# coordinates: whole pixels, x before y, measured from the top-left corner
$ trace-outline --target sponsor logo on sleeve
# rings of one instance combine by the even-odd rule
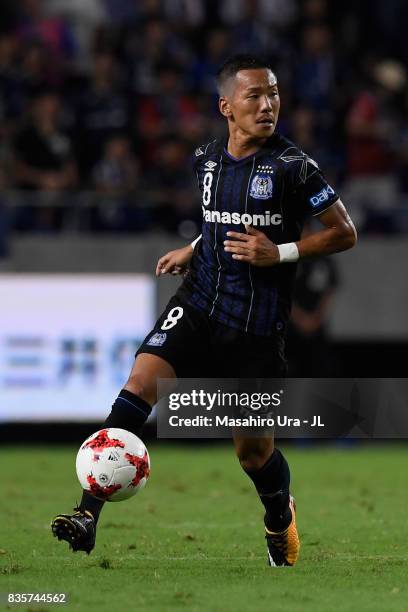
[[[310,203],[313,208],[315,208],[319,206],[325,202],[329,200],[330,196],[334,195],[336,193],[335,192],[331,186],[328,185],[320,191],[309,199]]]

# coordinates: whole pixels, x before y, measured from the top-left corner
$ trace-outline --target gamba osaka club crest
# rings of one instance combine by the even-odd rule
[[[148,346],[158,347],[162,346],[165,342],[167,338],[167,334],[165,333],[155,333],[149,340],[147,343]]]
[[[252,180],[250,190],[250,196],[255,199],[259,199],[263,200],[271,198],[273,193],[273,185],[272,178],[266,174],[256,174]]]

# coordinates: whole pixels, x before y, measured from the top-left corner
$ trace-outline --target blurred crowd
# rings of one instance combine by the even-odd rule
[[[407,91],[408,45],[408,3],[403,0],[369,0],[334,2],[325,0],[102,0],[3,0],[0,28],[0,206],[0,237],[9,228],[21,232],[56,232],[71,228],[99,232],[130,232],[157,229],[180,233],[185,239],[195,234],[200,218],[200,206],[190,159],[195,147],[225,132],[218,111],[214,75],[220,63],[235,52],[253,52],[267,58],[275,68],[281,89],[282,107],[278,129],[316,159],[342,196],[362,232],[389,233],[408,231],[408,102]]]

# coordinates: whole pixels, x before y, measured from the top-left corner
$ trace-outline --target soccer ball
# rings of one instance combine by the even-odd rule
[[[115,428],[107,428],[96,432],[86,439],[79,449],[76,460],[76,469],[78,478],[82,488],[98,498],[108,501],[121,501],[129,498],[145,487],[150,471],[150,461],[147,449],[142,441],[134,434],[123,429]]]

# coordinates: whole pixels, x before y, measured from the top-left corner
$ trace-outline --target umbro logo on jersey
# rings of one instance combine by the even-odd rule
[[[217,165],[217,163],[210,160],[205,163],[205,168],[206,166],[207,171],[213,171],[214,169]]]

